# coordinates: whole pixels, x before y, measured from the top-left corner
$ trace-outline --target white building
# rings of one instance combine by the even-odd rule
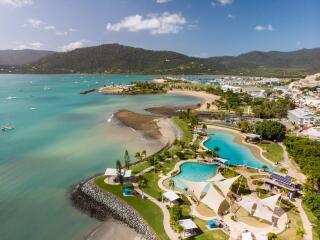
[[[241,91],[241,87],[234,86],[228,85],[223,85],[222,84],[221,89],[226,92],[227,91],[229,90],[236,93],[240,93]]]
[[[303,136],[308,137],[315,140],[320,140],[320,127],[311,127],[306,129],[305,129],[298,133],[299,136]]]
[[[290,110],[288,113],[288,117],[290,121],[295,123],[301,126],[306,125],[311,125],[315,123],[316,121],[320,120],[320,117],[305,109],[301,108],[296,108],[298,109]]]

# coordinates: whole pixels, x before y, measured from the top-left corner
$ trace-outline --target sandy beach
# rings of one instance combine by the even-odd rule
[[[168,91],[168,94],[175,94],[192,96],[201,99],[201,106],[196,110],[201,111],[214,110],[214,111],[218,110],[216,106],[211,103],[215,101],[221,98],[220,97],[220,96],[215,95],[204,92],[199,91],[183,90],[173,89],[175,90],[172,90]],[[207,102],[208,103],[210,104],[210,108],[208,110],[207,106]]]
[[[88,240],[121,240],[125,239],[130,240],[142,240],[144,239],[141,235],[137,234],[134,230],[123,224],[111,218],[110,219],[98,225],[85,239]]]

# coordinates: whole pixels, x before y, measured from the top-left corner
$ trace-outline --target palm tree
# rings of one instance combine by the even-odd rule
[[[135,157],[137,161],[141,160],[142,156],[141,158],[141,153],[140,152],[136,152]]]
[[[269,169],[267,165],[264,165],[261,167],[264,172],[265,172]]]
[[[303,237],[305,234],[305,232],[303,228],[299,227],[296,231],[296,235],[302,238],[303,238]]]
[[[175,183],[173,179],[171,178],[169,181],[169,188],[170,188],[174,189],[175,185]]]
[[[121,162],[122,161],[118,160],[116,162],[117,178],[119,179],[120,184],[123,184],[123,177],[125,173],[124,173]]]
[[[131,163],[130,157],[128,151],[129,150],[125,150],[124,161],[126,170],[127,169],[131,168],[130,167],[130,161]]]
[[[144,157],[142,158],[146,158],[147,154],[146,150],[143,150],[141,153],[141,155]]]
[[[283,167],[283,168],[280,169],[280,173],[287,174],[288,173],[288,169],[287,169]]]

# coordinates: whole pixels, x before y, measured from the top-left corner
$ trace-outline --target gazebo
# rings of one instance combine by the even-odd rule
[[[183,220],[179,220],[178,223],[182,226],[183,230],[183,234],[184,238],[188,238],[193,236],[196,235],[196,231],[198,228],[198,226],[190,219],[181,219]]]

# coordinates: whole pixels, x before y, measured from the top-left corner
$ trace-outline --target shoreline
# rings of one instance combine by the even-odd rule
[[[167,94],[182,95],[190,96],[195,97],[201,100],[201,106],[196,108],[197,112],[198,111],[217,110],[217,107],[214,105],[212,105],[212,101],[213,102],[220,99],[220,96],[219,96],[212,94],[207,93],[207,92],[200,91],[184,90],[174,89],[168,91]],[[208,110],[207,106],[207,102],[208,103],[210,104],[210,108]]]
[[[236,137],[232,140],[236,143],[243,145],[249,148],[253,155],[259,159],[263,164],[266,164],[272,167],[274,167],[274,162],[273,162],[265,157],[263,155],[263,149],[260,147],[254,144],[248,143],[245,140],[245,135],[239,131],[234,129],[226,128],[220,126],[208,125],[207,124],[208,130],[214,130],[218,131],[227,132],[231,134]],[[201,142],[201,146],[205,149],[208,149],[204,146],[204,142],[208,140],[210,138],[208,137]]]

